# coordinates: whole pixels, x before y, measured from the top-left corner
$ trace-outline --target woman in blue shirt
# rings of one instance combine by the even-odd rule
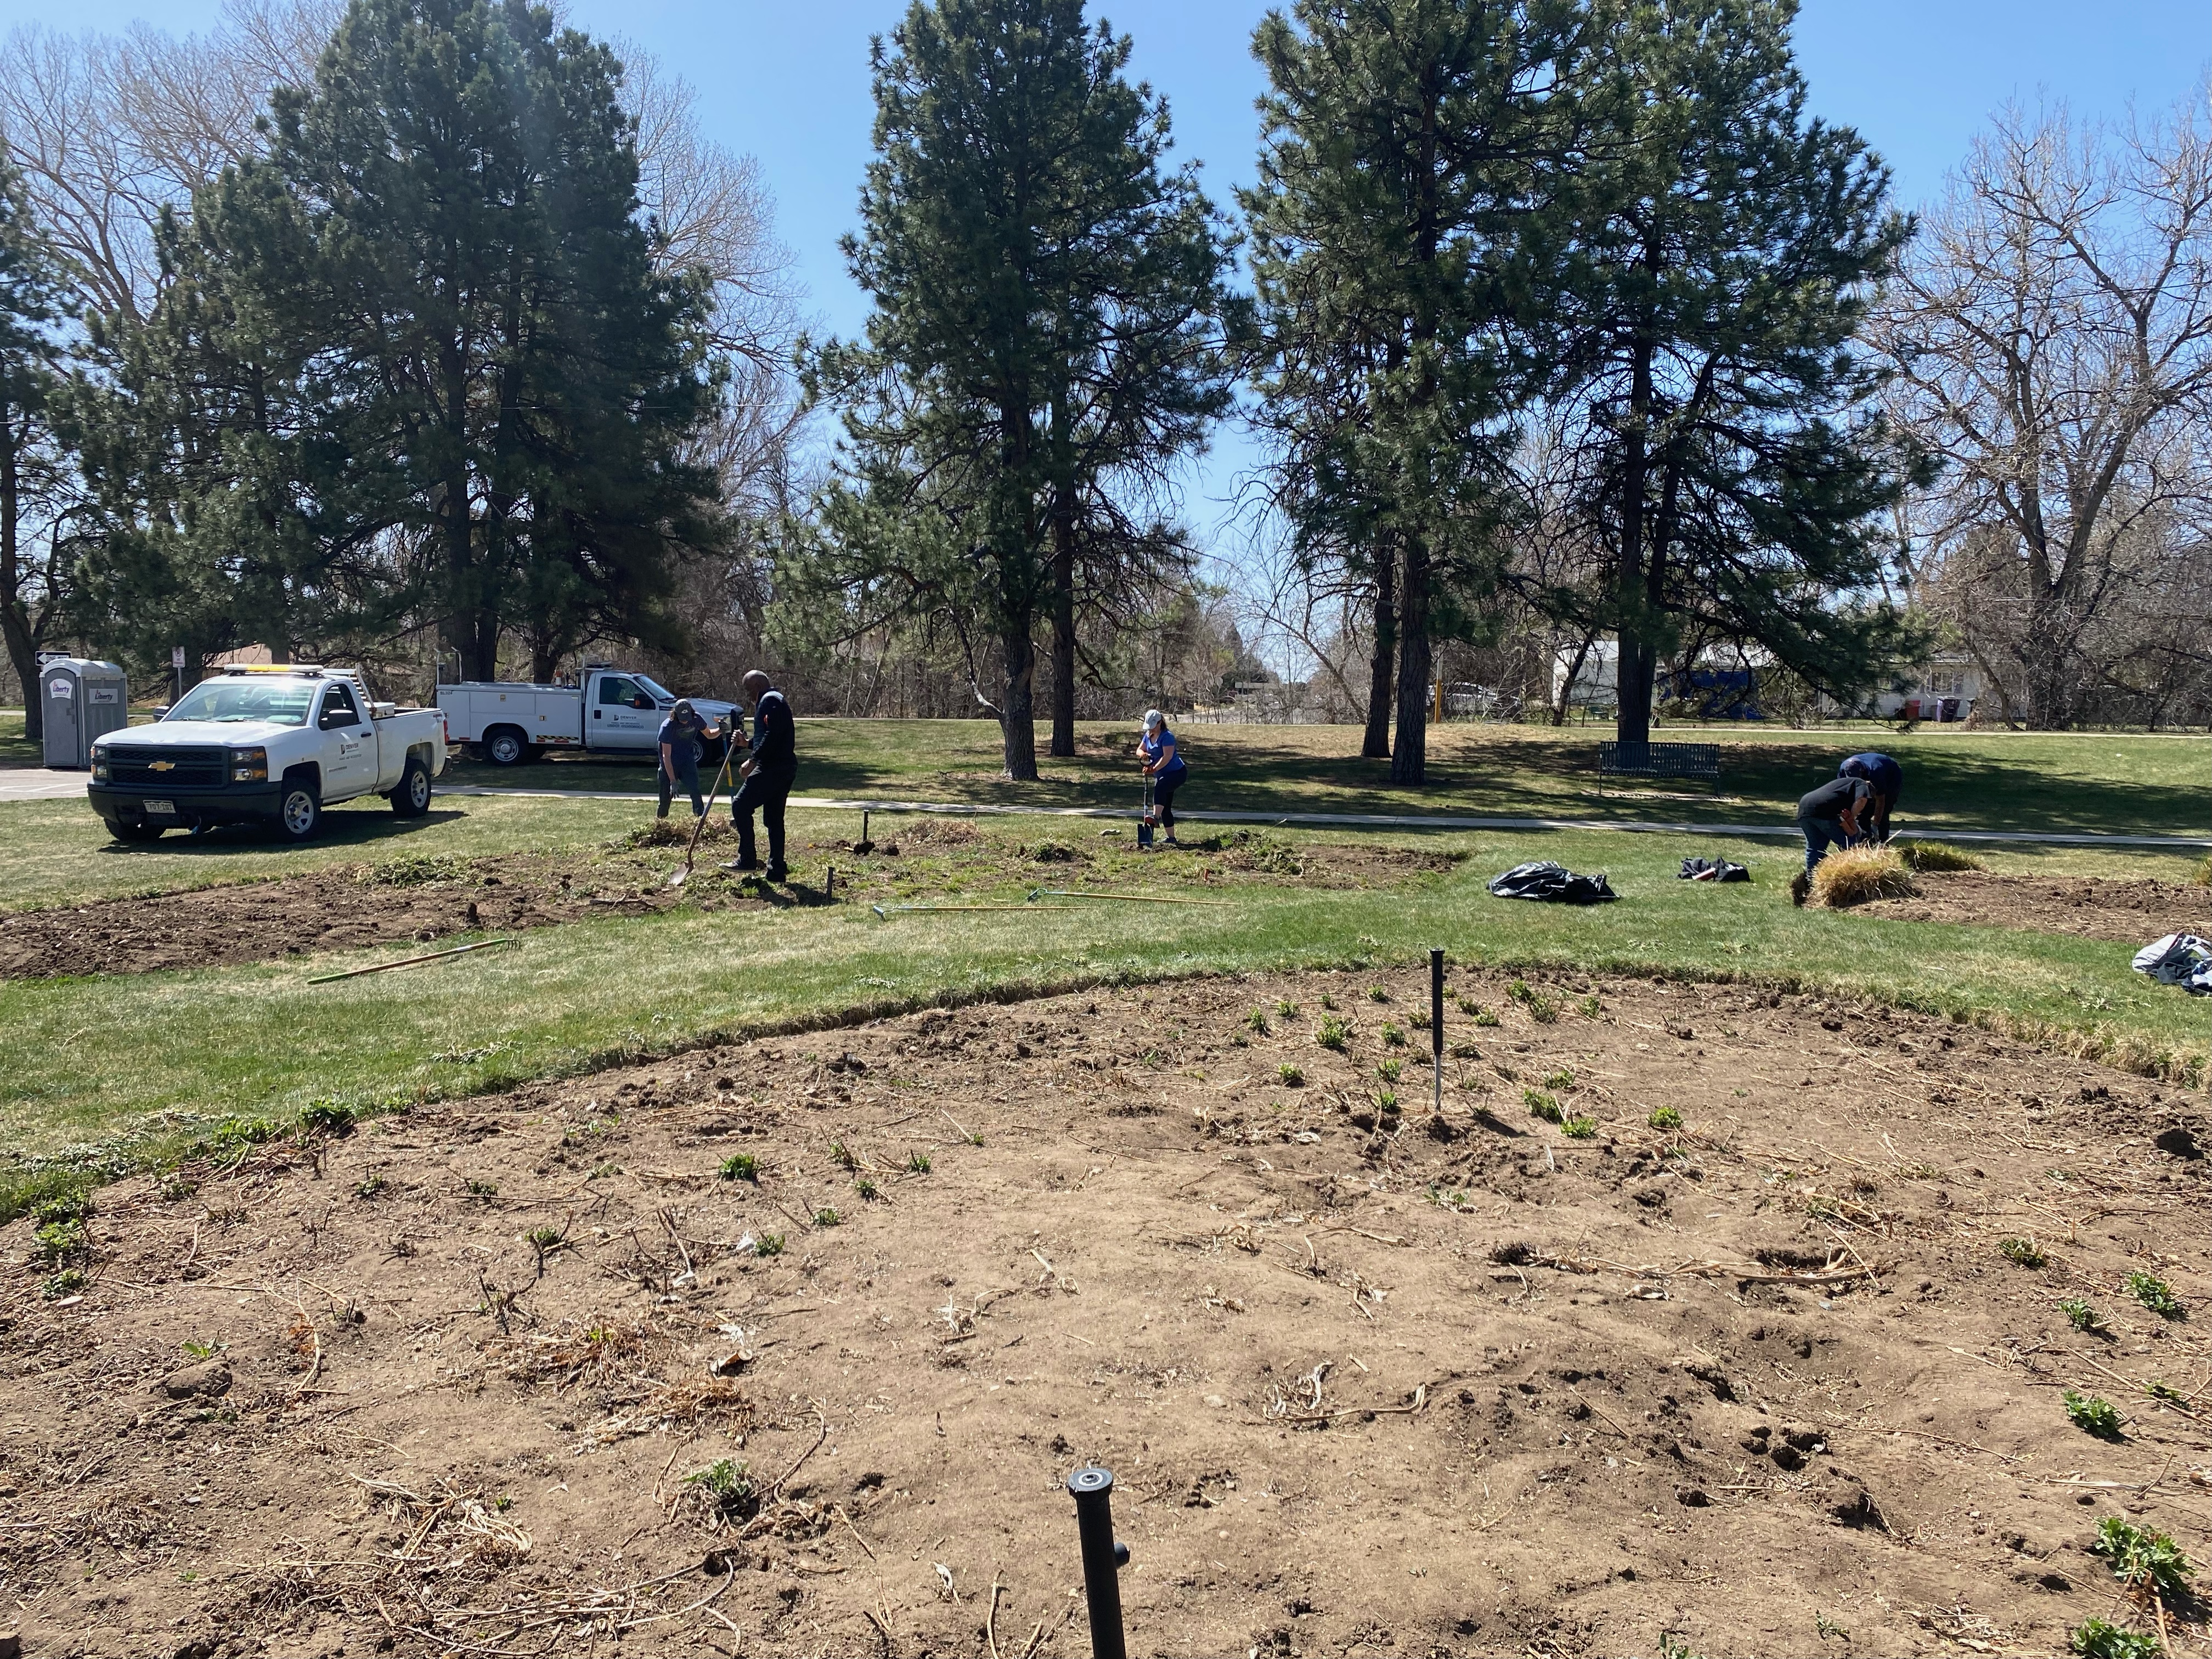
[[[1152,781],[1153,796],[1166,847],[1178,846],[1174,832],[1173,795],[1187,777],[1188,769],[1162,712],[1155,708],[1146,712],[1139,752],[1145,775]]]

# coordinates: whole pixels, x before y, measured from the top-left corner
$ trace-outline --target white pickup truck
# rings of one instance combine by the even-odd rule
[[[316,834],[324,806],[372,793],[384,794],[399,817],[418,817],[428,811],[433,780],[445,769],[449,747],[442,713],[373,701],[358,671],[309,665],[233,667],[196,685],[152,724],[125,727],[101,737],[93,744],[88,799],[118,840],[150,842],[169,829],[246,823],[270,823],[287,842],[304,842]]]
[[[499,767],[513,766],[535,757],[545,747],[572,747],[591,751],[648,755],[656,748],[659,727],[678,697],[643,673],[589,664],[577,685],[508,682],[462,682],[436,686],[435,702],[446,713],[453,741],[475,744],[483,757]],[[690,698],[706,723],[723,729],[734,704],[713,699]],[[719,765],[722,749],[720,738],[706,744],[708,763]]]

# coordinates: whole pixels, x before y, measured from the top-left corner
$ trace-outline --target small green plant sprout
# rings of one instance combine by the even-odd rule
[[[926,1175],[931,1172],[932,1167],[931,1158],[927,1152],[916,1150],[911,1152],[906,1168],[910,1174]]]
[[[2069,1639],[2069,1650],[2085,1659],[2161,1659],[2164,1650],[2156,1635],[2127,1626],[2115,1626],[2101,1619],[2091,1618],[2071,1632]]]
[[[763,1232],[756,1242],[756,1255],[761,1258],[768,1258],[778,1255],[783,1252],[786,1243],[786,1236],[782,1234]]]
[[[1509,999],[1522,1005],[1534,1022],[1540,1024],[1553,1023],[1557,1018],[1557,1007],[1549,1000],[1535,991],[1522,980],[1516,978],[1509,985]]]
[[[353,1108],[329,1099],[319,1099],[309,1103],[301,1112],[299,1127],[303,1135],[337,1139],[349,1134],[356,1125],[356,1113]]]
[[[880,1190],[874,1180],[868,1176],[863,1175],[857,1178],[854,1184],[857,1194],[864,1200],[873,1201],[880,1197]]]
[[[1316,1030],[1314,1039],[1318,1046],[1340,1053],[1346,1052],[1348,1048],[1349,1028],[1344,1022],[1334,1018],[1323,1018]]]
[[[90,1245],[85,1224],[81,1218],[70,1218],[45,1222],[35,1228],[33,1261],[38,1265],[57,1268],[82,1257]]]
[[[371,1174],[355,1185],[353,1191],[356,1197],[363,1200],[373,1200],[385,1192],[388,1185],[387,1178],[380,1174]]]
[[[684,1477],[686,1485],[700,1489],[719,1516],[726,1519],[738,1519],[757,1506],[755,1486],[749,1475],[748,1466],[740,1460],[723,1458]]]
[[[1815,1619],[1816,1633],[1824,1641],[1833,1638],[1839,1638],[1847,1644],[1850,1640],[1849,1632],[1824,1613],[1816,1613]]]
[[[2160,1379],[2153,1378],[2144,1383],[2144,1391],[2149,1397],[2165,1403],[2183,1406],[2187,1405],[2187,1397],[2179,1389]]]
[[[1391,1000],[1389,994],[1384,987],[1377,985],[1369,987],[1366,993],[1367,1000],[1378,1004],[1386,1004]]]
[[[2040,1269],[2048,1264],[2048,1256],[2033,1240],[2021,1237],[2008,1237],[2000,1241],[1999,1249],[2002,1254],[2016,1265],[2031,1269]]]
[[[1472,1023],[1478,1027],[1496,1027],[1501,1024],[1500,1018],[1495,1011],[1481,1006],[1477,1006],[1473,1008],[1471,1015]]]
[[[1565,1115],[1558,1102],[1552,1095],[1533,1088],[1523,1088],[1522,1098],[1533,1116],[1555,1124],[1563,1123]]]
[[[495,1182],[479,1178],[471,1178],[465,1182],[465,1190],[468,1196],[483,1199],[489,1199],[497,1196],[498,1188]]]
[[[2096,1537],[2088,1547],[2091,1553],[2106,1558],[2115,1577],[2131,1590],[2153,1592],[2164,1601],[2180,1601],[2188,1596],[2191,1564],[2169,1535],[2139,1527],[2119,1516],[2106,1516],[2099,1521]]]
[[[1679,1636],[1672,1632],[1662,1632],[1657,1659],[1700,1659]]]
[[[82,1291],[88,1282],[83,1272],[75,1268],[66,1268],[48,1277],[41,1284],[41,1297],[47,1301],[55,1301]]]
[[[1283,1062],[1277,1068],[1278,1079],[1284,1086],[1293,1088],[1302,1086],[1304,1081],[1304,1076],[1301,1067],[1293,1063]]]
[[[1412,1028],[1418,1031],[1430,1030],[1431,1020],[1430,1013],[1425,1010],[1413,1012],[1408,1017],[1408,1022]]]
[[[160,1190],[160,1196],[164,1202],[178,1202],[188,1200],[197,1194],[199,1190],[199,1182],[189,1177],[179,1176],[166,1181]]]
[[[2102,1322],[2096,1311],[2087,1302],[2080,1298],[2067,1298],[2057,1303],[2057,1308],[2076,1331],[2090,1334],[2102,1329]]]
[[[817,1210],[812,1218],[816,1227],[823,1229],[833,1228],[842,1224],[842,1218],[838,1211],[832,1207],[824,1206]]]
[[[1407,1043],[1407,1033],[1394,1023],[1385,1022],[1381,1030],[1382,1039],[1387,1047],[1405,1047]]]
[[[52,1224],[85,1221],[94,1213],[94,1207],[89,1194],[80,1191],[64,1194],[37,1203],[33,1211],[34,1219],[40,1224]]]
[[[1595,994],[1583,997],[1577,1005],[1578,1011],[1585,1018],[1597,1018],[1601,1012],[1601,998]]]
[[[1333,995],[1325,990],[1320,994],[1319,1002],[1321,1007],[1326,1011],[1335,1011],[1339,1006]]]
[[[495,1511],[502,1513],[513,1507],[515,1501],[512,1495],[501,1494],[495,1499],[494,1507]]]
[[[233,1115],[218,1123],[210,1138],[210,1151],[216,1156],[229,1156],[276,1139],[283,1133],[282,1127],[269,1118],[255,1115]]]
[[[1399,1080],[1402,1072],[1402,1064],[1398,1059],[1391,1058],[1379,1062],[1376,1067],[1377,1075],[1384,1081],[1394,1084]]]
[[[524,1241],[532,1248],[541,1270],[547,1255],[561,1248],[566,1241],[562,1231],[550,1225],[541,1225],[529,1231],[524,1237]]]
[[[1544,1086],[1548,1090],[1563,1091],[1571,1089],[1575,1083],[1575,1075],[1571,1068],[1561,1068],[1548,1074],[1544,1079]]]
[[[2168,1320],[2179,1320],[2186,1317],[2186,1308],[2175,1296],[2169,1284],[2160,1276],[2140,1271],[2129,1273],[2124,1282],[2124,1288],[2146,1308]]]
[[[1570,1138],[1583,1139],[1594,1139],[1600,1127],[1596,1120],[1587,1116],[1577,1115],[1565,1119],[1561,1127],[1565,1134]]]
[[[193,1360],[204,1361],[213,1358],[228,1346],[219,1339],[204,1342],[195,1340],[186,1340],[180,1344],[182,1351]]]
[[[1287,1020],[1296,1018],[1299,1011],[1299,1006],[1296,1001],[1287,999],[1279,1000],[1275,1006],[1275,1012],[1279,1018]]]
[[[2085,1396],[2072,1389],[2066,1389],[2063,1395],[2063,1403],[2068,1417],[2078,1428],[2097,1438],[2116,1443],[2123,1437],[2120,1416],[2110,1402],[2099,1396]]]
[[[848,1172],[857,1169],[859,1165],[858,1158],[841,1141],[831,1141],[828,1151],[834,1162]]]
[[[1679,1110],[1672,1107],[1662,1106],[1652,1109],[1647,1121],[1650,1127],[1662,1130],[1679,1130],[1683,1127],[1684,1120]]]
[[[1270,1032],[1271,1027],[1265,1010],[1255,1008],[1248,1012],[1244,1021],[1245,1026],[1255,1035],[1266,1036]]]
[[[752,1153],[738,1152],[722,1161],[718,1171],[720,1178],[726,1181],[743,1181],[757,1182],[758,1167],[757,1158]]]
[[[623,1174],[623,1166],[616,1162],[607,1161],[596,1164],[589,1173],[587,1179],[592,1180],[604,1179]]]
[[[1400,1106],[1398,1097],[1394,1091],[1384,1090],[1376,1092],[1372,1098],[1379,1114],[1387,1117],[1399,1113]]]

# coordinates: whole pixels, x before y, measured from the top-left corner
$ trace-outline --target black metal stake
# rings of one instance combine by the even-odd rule
[[[1076,1470],[1068,1479],[1067,1488],[1075,1498],[1085,1590],[1091,1634],[1093,1659],[1127,1659],[1117,1572],[1128,1559],[1127,1547],[1114,1540],[1109,1498],[1114,1480],[1109,1470],[1094,1466]]]
[[[1434,1109],[1440,1115],[1443,1079],[1444,1037],[1444,951],[1432,948],[1430,953],[1431,1003],[1431,1033],[1434,1073]]]
[[[825,887],[825,902],[835,902],[835,890],[836,873],[834,865],[828,866]]]

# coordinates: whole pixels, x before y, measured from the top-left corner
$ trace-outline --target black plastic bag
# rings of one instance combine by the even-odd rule
[[[1701,857],[1690,857],[1682,860],[1679,876],[1680,879],[1723,883],[1749,882],[1752,876],[1746,866],[1723,858],[1711,860]]]
[[[1578,874],[1552,860],[1525,862],[1495,877],[1486,884],[1488,891],[1499,897],[1589,905],[1616,899],[1603,872],[1595,875]]]

